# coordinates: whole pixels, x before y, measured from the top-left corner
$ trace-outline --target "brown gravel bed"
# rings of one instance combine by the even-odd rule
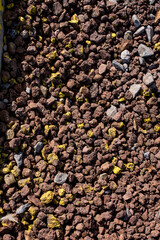
[[[160,8],[160,3],[155,0],[124,0],[34,0],[6,0],[6,9],[4,15],[5,30],[3,59],[2,82],[0,90],[0,240],[134,240],[158,240],[160,236],[160,61],[160,20],[156,15]]]

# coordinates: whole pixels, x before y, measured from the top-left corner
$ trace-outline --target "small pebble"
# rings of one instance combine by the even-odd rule
[[[56,184],[61,184],[65,183],[68,177],[68,174],[64,173],[59,173],[55,176],[54,181]]]
[[[149,0],[149,2],[151,5],[155,3],[155,0]]]
[[[31,93],[31,89],[28,87],[26,87],[26,93],[30,94]]]
[[[16,182],[16,180],[13,174],[7,174],[4,176],[4,180],[6,184],[10,186],[11,185]]]
[[[8,99],[4,99],[3,102],[7,104],[8,103],[9,103]]]
[[[141,88],[141,85],[139,84],[135,84],[131,85],[129,90],[132,94],[133,98],[135,98],[139,92]]]
[[[130,61],[130,52],[127,50],[125,50],[121,52],[121,58],[124,64],[125,63],[129,63]],[[123,66],[124,66],[124,65],[123,64]]]
[[[140,56],[141,57],[145,57],[143,58],[148,57],[150,57],[154,55],[153,51],[151,50],[153,49],[151,49],[145,45],[144,44],[140,44],[138,47],[138,52]]]
[[[141,23],[136,15],[135,14],[132,16],[132,20],[133,22],[135,27],[138,28],[141,24]]]
[[[139,57],[139,61],[141,66],[145,66],[146,62],[145,64],[145,59],[141,57]]]
[[[17,215],[22,214],[32,205],[28,203],[27,204],[21,205],[16,211],[16,213]]]
[[[115,106],[111,105],[111,106],[106,112],[107,116],[111,117],[113,120],[114,117],[117,112],[117,108]]]
[[[41,142],[37,142],[35,146],[34,147],[35,152],[34,150],[35,154],[40,152],[41,151],[43,147],[43,143]]]
[[[154,81],[153,77],[151,73],[148,73],[143,76],[143,81],[146,86],[149,86],[154,83]]]
[[[143,26],[138,29],[137,30],[133,35],[134,37],[137,36],[142,35],[140,34],[144,33],[145,29],[145,27]]]
[[[112,63],[112,64],[117,70],[121,70],[121,71],[125,72],[124,66],[116,61],[117,60],[113,60]]]
[[[126,31],[124,34],[124,39],[127,40],[131,40],[132,38],[132,32],[130,31]]]
[[[150,19],[153,20],[155,19],[155,15],[151,14],[150,15]]]
[[[152,38],[154,34],[153,29],[153,27],[149,25],[148,25],[145,30],[146,32],[147,38],[149,42],[152,42]]]
[[[150,158],[150,152],[145,152],[144,155],[144,156],[148,161]]]
[[[23,153],[19,152],[21,153],[15,154],[14,153],[14,158],[16,162],[18,167],[20,168],[21,167],[23,162],[22,159]]]

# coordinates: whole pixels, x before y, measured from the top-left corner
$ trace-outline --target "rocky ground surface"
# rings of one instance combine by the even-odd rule
[[[153,0],[122,1],[88,0],[7,0],[4,21],[5,28],[3,62],[2,83],[0,93],[0,164],[1,172],[0,179],[1,183],[0,192],[0,239],[5,240],[77,240],[133,240],[137,239],[146,240],[158,240],[160,236],[160,133],[160,54],[160,21],[156,14],[160,7],[160,2]]]

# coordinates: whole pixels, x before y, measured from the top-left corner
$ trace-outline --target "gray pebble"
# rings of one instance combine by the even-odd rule
[[[114,117],[117,112],[117,108],[115,106],[111,105],[111,106],[106,112],[107,116],[111,117],[113,120]]]
[[[16,211],[16,213],[17,215],[22,214],[32,205],[28,203],[27,204],[21,205]]]
[[[150,19],[153,20],[155,19],[155,15],[151,14],[150,15]]]
[[[145,152],[144,155],[144,156],[148,161],[150,158],[150,152]]]
[[[130,52],[127,50],[125,50],[121,52],[121,58],[124,64],[125,63],[129,63],[130,61]],[[124,65],[123,64],[123,66],[124,66]]]
[[[143,58],[148,57],[150,57],[154,55],[153,51],[151,50],[153,49],[151,49],[145,45],[144,44],[140,44],[138,47],[138,52],[140,56],[141,57],[145,57]]]
[[[146,27],[146,34],[149,42],[152,42],[152,38],[154,34],[153,31],[153,27],[149,25]]]
[[[127,70],[128,72],[128,67],[127,63],[124,63],[123,66],[126,72]]]
[[[112,63],[113,66],[118,70],[125,72],[124,66],[116,61],[117,60],[113,60]]]
[[[150,5],[151,4],[154,4],[155,2],[155,0],[149,0]]]
[[[28,87],[26,87],[26,93],[30,94],[31,93],[31,89]]]
[[[140,34],[144,33],[145,29],[145,27],[143,26],[137,29],[137,31],[133,34],[134,38],[136,36],[142,35]]]
[[[141,66],[145,66],[146,62],[145,64],[145,59],[141,57],[139,57],[139,61]]]
[[[127,40],[131,40],[132,38],[132,32],[128,30],[128,32],[127,30],[124,34],[124,39]]]
[[[23,38],[25,39],[29,37],[29,34],[27,30],[23,30],[20,34],[22,37]]]
[[[131,85],[129,90],[132,94],[133,98],[135,98],[139,92],[141,88],[141,85],[139,84],[135,84]]]
[[[141,23],[136,15],[135,14],[132,16],[132,20],[133,22],[135,27],[138,28],[141,24]]]
[[[21,167],[23,162],[22,159],[23,153],[19,152],[21,153],[15,154],[14,153],[14,158],[16,162],[18,167],[20,168]]]
[[[148,72],[148,73],[143,76],[143,81],[146,86],[149,86],[154,83],[154,80],[152,74]]]
[[[59,173],[55,176],[54,181],[56,184],[61,184],[65,183],[68,177],[68,174],[64,173]]]
[[[41,142],[37,142],[35,146],[34,147],[35,152],[34,150],[34,152],[35,154],[40,152],[41,151],[43,147],[43,143]]]
[[[8,103],[9,103],[8,99],[4,99],[3,102],[7,104]]]

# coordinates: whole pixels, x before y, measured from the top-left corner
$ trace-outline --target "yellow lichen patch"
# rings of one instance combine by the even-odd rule
[[[60,197],[63,197],[65,194],[65,189],[61,188],[62,189],[59,189],[58,193]]]
[[[57,148],[62,149],[66,150],[64,149],[66,149],[66,144],[61,144],[63,145],[57,145]]]
[[[116,37],[116,33],[111,33],[111,38],[115,38]]]
[[[59,220],[51,214],[49,214],[48,217],[48,227],[51,228],[60,228],[61,226]]]
[[[18,76],[17,81],[20,83],[24,82],[24,78],[23,77],[19,77]]]
[[[137,129],[144,134],[147,134],[147,130],[145,130],[140,127]]]
[[[24,142],[21,146],[21,149],[22,151],[26,149],[27,148],[27,144],[25,143]]]
[[[160,42],[159,42],[155,44],[154,47],[156,50],[160,51]]]
[[[141,92],[141,96],[142,95],[146,97],[149,97],[151,95],[150,91],[146,90],[144,90]]]
[[[43,17],[42,16],[42,20],[41,18],[42,22],[47,22],[47,18]]]
[[[39,184],[38,185],[44,181],[43,178],[39,177],[38,178],[34,178],[33,180],[35,184]]]
[[[85,40],[86,44],[90,46],[91,45],[91,41],[87,40],[86,41]]]
[[[14,166],[13,170],[11,170],[11,173],[16,177],[20,176],[21,170],[17,167],[19,166]]]
[[[81,129],[84,127],[84,123],[80,123],[82,124],[77,124],[77,127]]]
[[[74,14],[72,17],[71,21],[68,22],[75,24],[78,24],[79,20],[77,16],[77,14]]]
[[[12,9],[14,7],[14,3],[9,3],[11,4],[7,4],[6,8],[8,9]]]
[[[55,44],[53,43],[55,43],[55,38],[53,37],[51,37],[51,43]]]
[[[25,178],[27,179],[22,179],[18,181],[18,185],[19,187],[23,187],[30,182],[30,178]]]
[[[120,168],[116,166],[114,166],[113,171],[113,173],[117,175],[118,174],[121,172],[121,168]]]
[[[33,226],[33,224],[32,224],[28,226],[28,231],[32,230]]]
[[[46,55],[46,57],[50,60],[54,60],[56,58],[57,52],[55,51],[53,51]]]
[[[160,125],[155,125],[154,127],[154,131],[159,132],[160,130]]]
[[[59,202],[59,205],[64,206],[66,205],[68,201],[67,200],[66,198],[61,198]]]
[[[117,158],[115,157],[113,157],[112,162],[112,163],[114,166],[117,162]]]
[[[30,9],[29,14],[34,15],[36,14],[36,6],[32,5],[31,5]]]
[[[94,191],[94,187],[91,186],[87,184],[84,184],[83,188],[85,192],[85,193],[89,193],[93,191]]]
[[[59,79],[61,75],[59,72],[55,72],[57,73],[51,73],[50,80],[51,78],[51,81],[58,78]]]
[[[71,112],[67,112],[65,115],[68,117],[72,116],[71,115]]]
[[[21,222],[24,226],[30,225],[29,224],[26,220],[22,219]]]
[[[91,138],[91,136],[92,138],[94,134],[93,133],[90,129],[87,133],[87,136]]]
[[[151,118],[145,118],[144,121],[146,123],[151,122]]]
[[[128,164],[124,164],[126,168],[130,170],[131,171],[135,170],[134,169],[134,164],[132,163],[126,163]]]
[[[36,217],[37,211],[32,205],[28,210],[28,211],[31,215],[32,216],[31,220],[32,220]]]
[[[108,150],[109,148],[108,144],[106,142],[105,146],[105,150]]]
[[[52,164],[54,161],[54,160],[58,160],[58,156],[54,153],[52,153],[47,156],[48,163]]]
[[[125,98],[123,97],[119,99],[118,98],[118,102],[120,102],[120,103],[125,101]]]
[[[83,44],[80,49],[80,54],[83,54],[84,53],[84,49]]]
[[[23,125],[21,125],[21,132],[24,134],[26,134],[30,132],[30,126],[25,124]]]
[[[113,138],[117,137],[116,136],[116,129],[114,128],[110,128],[108,131],[109,136]]]
[[[70,40],[69,43],[64,47],[67,48],[71,49],[72,48],[72,44]]]
[[[49,192],[44,193],[41,197],[40,199],[43,205],[44,204],[48,204],[52,202],[54,197],[54,193],[51,191],[47,191]]]
[[[20,22],[24,22],[25,21],[24,17],[20,16],[18,18]]]
[[[121,129],[124,125],[124,123],[122,122],[121,123],[120,121],[119,126]]]
[[[3,208],[0,208],[0,214],[4,214],[4,212]]]
[[[66,194],[66,198],[71,202],[73,201],[75,197],[74,198],[73,194]]]
[[[61,92],[60,91],[58,95],[60,99],[61,98],[64,98],[65,96],[66,95]]]
[[[81,155],[77,155],[76,157],[76,161],[81,164],[83,162],[82,159]]]
[[[40,171],[38,171],[35,173],[35,177],[40,177],[41,175]]]

